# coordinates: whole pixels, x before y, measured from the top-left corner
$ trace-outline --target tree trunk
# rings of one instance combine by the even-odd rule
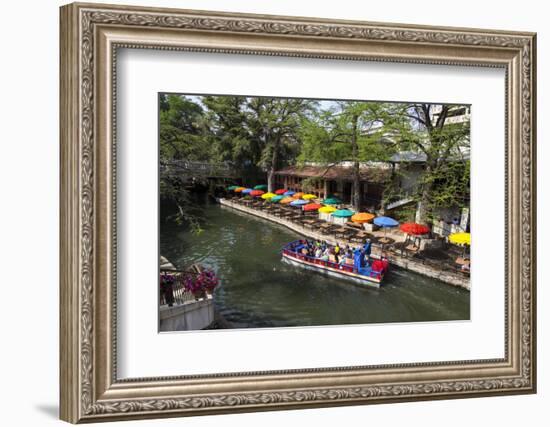
[[[361,205],[361,199],[360,176],[360,166],[358,157],[359,153],[357,139],[358,115],[354,114],[352,118],[352,133],[351,137],[352,147],[352,155],[354,163],[353,166],[353,174],[352,197],[352,205],[355,211],[359,212]]]
[[[432,189],[432,185],[431,181],[423,183],[422,190],[419,205],[419,210],[416,221],[422,224],[430,225],[432,222],[432,211],[430,202],[430,198]],[[428,176],[432,171],[432,167],[428,164],[425,171],[425,175]]]
[[[278,137],[274,142],[271,164],[268,173],[268,192],[272,192],[275,191],[275,173],[277,169],[278,162],[279,145],[280,141]]]

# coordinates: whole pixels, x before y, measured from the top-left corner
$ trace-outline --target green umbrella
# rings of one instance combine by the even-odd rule
[[[267,189],[267,185],[263,184],[261,185],[256,185],[254,188],[254,190],[265,190]]]
[[[340,204],[342,203],[340,199],[333,197],[334,198],[329,198],[322,201],[321,203],[325,205],[335,205]]]
[[[270,202],[278,202],[287,196],[279,195],[278,195],[276,196],[275,196],[269,199]]]
[[[233,191],[240,186],[232,185],[228,187],[227,190],[229,191]]]
[[[342,217],[340,218],[346,217],[350,217],[354,215],[356,213],[348,209],[339,209],[341,210],[337,210],[332,213],[332,216],[337,217]]]

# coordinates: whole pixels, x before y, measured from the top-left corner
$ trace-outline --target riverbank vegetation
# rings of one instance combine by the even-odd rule
[[[362,162],[380,162],[390,164],[392,156],[405,152],[421,156],[425,165],[412,197],[420,203],[420,222],[428,223],[433,220],[435,207],[461,207],[469,202],[469,120],[455,120],[463,113],[465,105],[312,100],[308,99],[233,96],[192,96],[160,94],[160,161],[181,160],[228,164],[243,183],[267,183],[269,192],[274,190],[274,173],[282,167],[317,162],[328,166],[350,161],[353,172],[352,205],[358,212],[362,206],[359,169]],[[195,221],[189,202],[189,189],[184,177],[172,175],[161,179],[161,196],[176,203],[180,218],[189,223]],[[387,194],[391,196],[394,180],[387,183]],[[194,177],[194,183],[200,182],[200,177]]]

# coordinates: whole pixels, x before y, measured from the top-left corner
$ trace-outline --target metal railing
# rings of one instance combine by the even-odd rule
[[[202,162],[182,160],[162,160],[160,163],[160,170],[161,174],[181,174],[206,177],[222,177],[229,178],[234,177],[236,173],[231,165],[227,163],[218,163]]]
[[[160,305],[167,305],[171,306],[176,305],[181,305],[187,302],[194,301],[202,298],[197,298],[193,293],[186,290],[185,287],[185,281],[188,275],[193,275],[198,274],[193,272],[173,270],[161,270],[160,281],[160,300],[159,298]],[[169,275],[173,278],[173,283],[170,285],[162,285],[162,277],[165,273]]]

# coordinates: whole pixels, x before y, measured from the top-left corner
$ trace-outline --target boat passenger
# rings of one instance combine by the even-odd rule
[[[315,253],[315,257],[317,258],[321,258],[323,254],[322,248],[318,247]]]
[[[338,243],[336,243],[336,245],[334,247],[334,256],[337,264],[338,262],[339,264],[340,254],[341,249]]]
[[[366,260],[368,261],[370,257],[371,253],[372,246],[371,241],[370,239],[367,239],[363,247],[364,250],[366,255]]]
[[[372,264],[372,270],[376,272],[379,272],[383,274],[387,271],[389,264],[389,262],[386,256],[382,255],[382,256],[379,260],[375,260]]]
[[[377,259],[373,261],[372,266],[372,270],[373,272],[382,273],[384,268],[384,265],[381,259]]]

